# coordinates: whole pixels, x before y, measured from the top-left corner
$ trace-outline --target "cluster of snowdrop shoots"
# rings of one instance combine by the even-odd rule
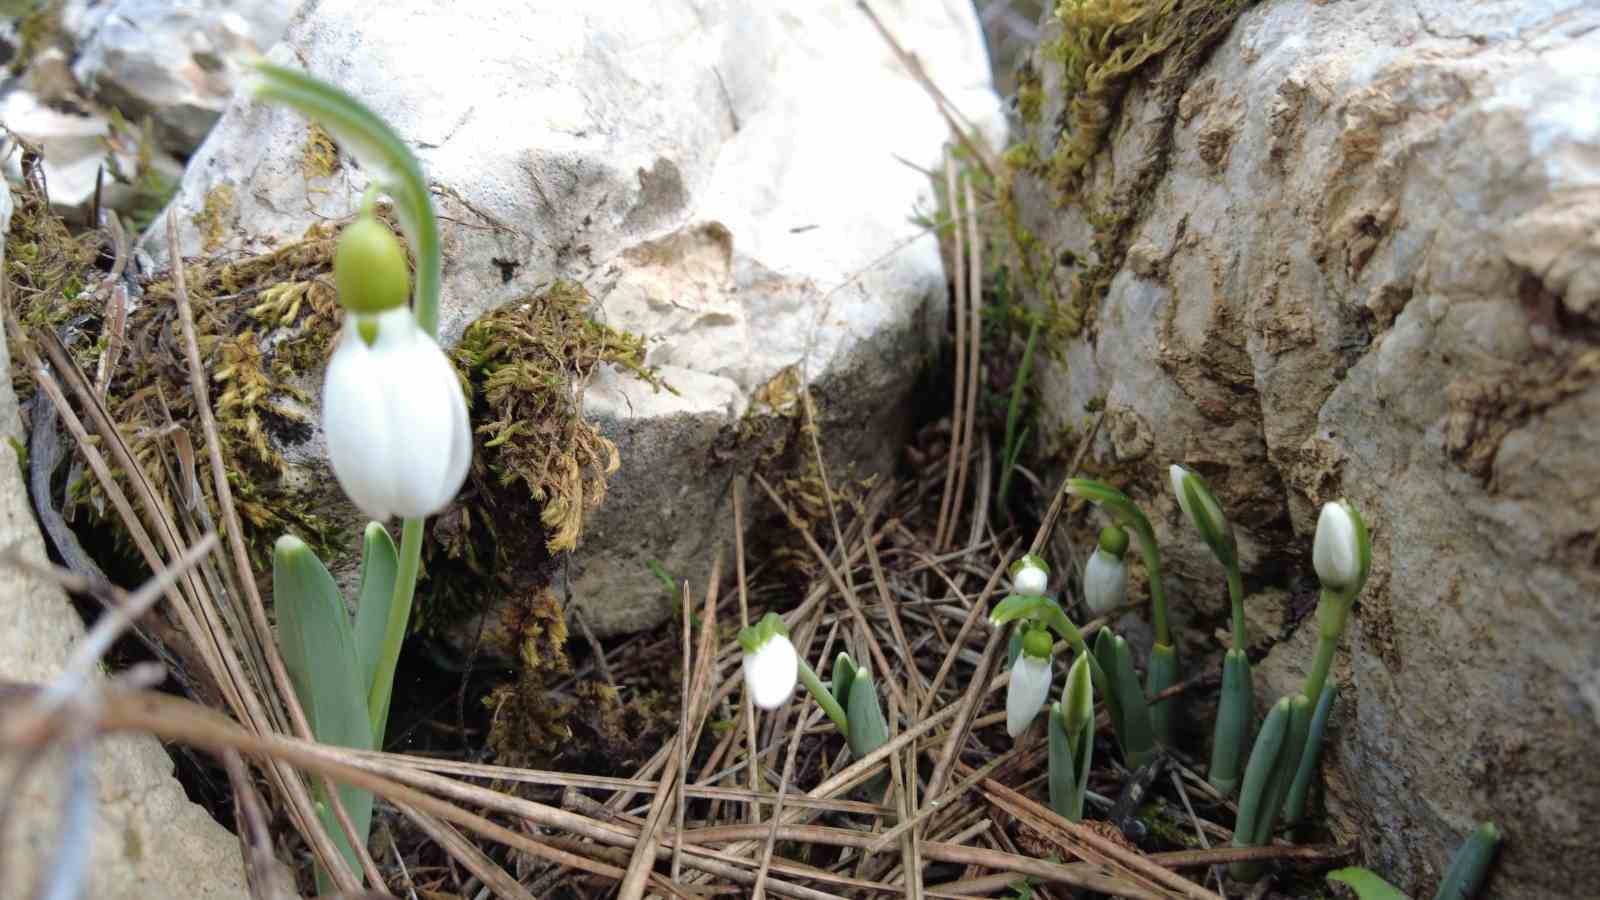
[[[1128,642],[1109,627],[1100,628],[1092,648],[1049,591],[1050,569],[1043,558],[1029,553],[1010,566],[1011,591],[990,613],[992,627],[1012,626],[1005,727],[1013,740],[1021,738],[1050,699],[1057,639],[1074,653],[1060,698],[1046,709],[1049,803],[1056,813],[1072,821],[1082,820],[1095,740],[1095,697],[1104,699],[1115,742],[1130,769],[1151,763],[1173,739],[1174,701],[1163,694],[1178,683],[1180,668],[1170,632],[1159,549],[1149,521],[1127,495],[1097,480],[1073,479],[1065,490],[1094,502],[1110,518],[1084,567],[1081,598],[1091,615],[1104,615],[1126,604],[1130,534],[1138,544],[1149,578],[1154,641],[1141,683]],[[1321,589],[1316,615],[1319,639],[1303,687],[1272,705],[1251,743],[1254,710],[1244,617],[1244,594],[1233,527],[1202,477],[1174,464],[1169,479],[1182,511],[1223,566],[1232,605],[1232,642],[1226,654],[1207,780],[1222,798],[1237,797],[1236,848],[1265,845],[1281,824],[1292,825],[1303,819],[1337,685],[1328,674],[1352,607],[1371,571],[1371,544],[1366,525],[1355,507],[1343,499],[1322,506],[1311,555]],[[772,710],[789,698],[798,680],[826,707],[838,707],[839,666],[832,687],[822,684],[789,642],[779,617],[773,614],[740,635],[745,647],[744,674],[749,694],[757,705]],[[1465,845],[1447,881],[1452,898],[1471,896],[1499,837],[1488,824]],[[855,697],[868,681],[858,675],[850,688],[850,707],[832,717],[847,737],[871,711],[881,723],[875,697]],[[1259,862],[1233,863],[1229,873],[1238,880],[1256,880],[1264,870]],[[1354,881],[1376,878],[1363,870],[1340,870]]]

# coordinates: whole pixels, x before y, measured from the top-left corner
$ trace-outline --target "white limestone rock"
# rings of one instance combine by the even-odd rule
[[[248,897],[238,840],[187,797],[173,774],[173,761],[155,739],[147,736],[116,736],[96,742],[93,772],[97,796],[84,896],[107,900],[145,900],[152,897],[181,897],[226,900]],[[0,595],[6,598],[6,617],[0,629],[0,679],[41,684],[58,673],[84,627],[68,598],[56,587],[9,566],[0,566]],[[0,784],[20,784],[21,796],[9,797],[5,852],[6,874],[0,897],[28,897],[54,854],[61,806],[62,765],[57,753],[16,783],[17,759],[0,756]],[[24,440],[11,382],[8,344],[0,342],[0,428],[0,498],[0,546],[18,547],[23,555],[42,560],[46,557],[14,447]],[[0,268],[4,261],[4,238],[12,210],[11,192],[0,189]]]
[[[1477,821],[1495,819],[1508,840],[1487,898],[1585,898],[1600,881],[1600,863],[1585,826],[1600,819],[1600,775],[1591,763],[1600,733],[1600,452],[1600,331],[1596,330],[1600,160],[1600,8],[1577,0],[1370,2],[1280,0],[1251,8],[1188,83],[1167,94],[1146,76],[1134,82],[1080,193],[1065,203],[1040,179],[1019,180],[1019,200],[1049,259],[1096,260],[1089,215],[1146,178],[1148,206],[1134,224],[1091,331],[1061,347],[1067,361],[1039,373],[1049,431],[1090,421],[1090,400],[1104,397],[1107,419],[1092,453],[1122,475],[1156,520],[1171,567],[1175,616],[1217,621],[1225,614],[1214,560],[1180,519],[1163,478],[1168,463],[1185,462],[1207,478],[1234,519],[1247,577],[1290,592],[1290,625],[1314,603],[1309,554],[1319,503],[1348,496],[1373,526],[1375,571],[1347,634],[1346,687],[1328,762],[1335,822],[1359,827],[1374,864],[1414,896],[1429,896],[1452,850]],[[1310,616],[1258,668],[1258,705],[1299,684],[1314,625]],[[1038,63],[1047,99],[1027,139],[1048,160],[1062,102],[1047,63]],[[1071,268],[1060,266],[1057,284],[1070,289]]]
[[[735,467],[720,456],[757,389],[791,366],[802,366],[821,402],[830,444],[866,474],[887,467],[910,387],[943,316],[944,277],[935,240],[910,219],[932,209],[930,183],[914,166],[937,166],[948,131],[934,104],[852,2],[725,0],[695,4],[534,5],[498,0],[450,10],[418,0],[373,7],[355,0],[328,0],[307,9],[269,58],[331,80],[371,105],[413,145],[434,185],[444,229],[443,340],[451,343],[480,315],[565,278],[583,283],[597,299],[596,319],[651,337],[650,360],[679,394],[653,393],[602,372],[585,388],[584,407],[623,452],[605,504],[588,521],[567,588],[600,633],[647,627],[669,612],[646,559],[703,580],[715,547],[732,539],[726,492]],[[259,249],[302,233],[313,220],[352,213],[368,178],[347,159],[329,179],[308,175],[301,164],[308,123],[292,111],[236,100],[190,165],[175,203],[185,253]],[[966,2],[875,3],[877,13],[996,147],[1004,129],[975,15]],[[210,246],[192,219],[221,188],[231,192],[221,241]]]

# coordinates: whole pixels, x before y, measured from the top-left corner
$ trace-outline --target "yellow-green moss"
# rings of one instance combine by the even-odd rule
[[[206,193],[202,210],[192,216],[192,221],[201,233],[204,252],[216,251],[222,244],[226,234],[226,220],[235,208],[236,196],[233,187],[225,182],[213,187]]]
[[[300,157],[302,174],[308,178],[322,178],[329,177],[337,171],[339,166],[339,155],[337,146],[332,137],[321,125],[313,122],[307,125],[307,136],[302,148]]]
[[[305,439],[311,430],[298,408],[309,400],[297,384],[325,354],[339,325],[329,273],[338,226],[318,224],[301,239],[268,254],[231,261],[192,263],[185,270],[202,358],[212,376],[211,395],[228,476],[254,562],[264,567],[274,539],[293,531],[325,556],[345,548],[339,534],[315,509],[320,499],[284,484],[286,465],[278,446]],[[173,450],[166,435],[173,424],[192,435],[200,483],[210,485],[209,465],[194,413],[189,372],[169,278],[163,277],[145,286],[143,300],[128,313],[119,362],[105,401],[146,477],[161,491],[166,490]],[[86,371],[92,372],[110,337],[103,321],[106,296],[83,285],[98,286],[103,276],[93,266],[97,250],[93,235],[73,236],[49,210],[35,190],[21,189],[8,241],[7,273],[18,318],[27,330],[57,332]],[[31,396],[32,386],[13,350],[13,375],[21,400]],[[266,335],[283,328],[283,340],[265,341]]]
[[[594,301],[580,285],[562,281],[542,294],[489,313],[469,326],[451,357],[471,390],[474,430],[483,439],[474,464],[485,468],[501,489],[520,483],[539,506],[551,553],[574,549],[585,513],[603,501],[607,479],[620,465],[616,447],[581,416],[573,375],[589,373],[602,364],[618,365],[659,389],[663,386],[645,363],[644,339],[591,320],[587,315]]]

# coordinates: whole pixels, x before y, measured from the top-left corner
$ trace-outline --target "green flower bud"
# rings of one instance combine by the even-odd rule
[[[1098,545],[1101,550],[1113,557],[1120,560],[1125,556],[1129,541],[1128,533],[1122,528],[1115,525],[1108,525],[1101,530],[1098,540]]]
[[[1023,639],[1023,652],[1027,655],[1037,658],[1046,659],[1050,658],[1053,645],[1053,638],[1051,632],[1045,628],[1033,628],[1026,632]]]
[[[334,258],[334,273],[339,301],[347,310],[359,314],[371,315],[405,305],[409,296],[409,270],[403,247],[391,230],[372,216],[363,214],[344,229],[339,239]]]

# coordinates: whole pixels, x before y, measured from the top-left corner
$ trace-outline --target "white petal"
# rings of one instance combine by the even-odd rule
[[[771,710],[780,706],[791,696],[798,677],[798,657],[790,640],[782,635],[775,635],[755,651],[744,655],[742,666],[746,685],[754,703],[763,709]]]
[[[1020,652],[1012,668],[1007,697],[1007,732],[1013,739],[1017,738],[1031,723],[1047,699],[1051,680],[1051,665],[1049,660],[1035,658]]]
[[[1083,582],[1083,593],[1086,604],[1094,614],[1102,614],[1124,603],[1127,577],[1127,566],[1125,562],[1096,547],[1085,567]]]
[[[1190,507],[1185,486],[1185,480],[1188,474],[1187,470],[1180,465],[1172,464],[1169,468],[1169,476],[1174,493],[1186,517],[1191,523],[1195,523],[1195,517]]]
[[[379,521],[387,520],[395,513],[391,481],[388,476],[392,434],[384,420],[383,405],[374,392],[380,379],[372,351],[356,332],[355,316],[347,316],[339,343],[325,373],[322,405],[323,427],[331,467],[342,489],[365,515]]]
[[[1314,567],[1319,579],[1326,588],[1337,589],[1351,585],[1359,578],[1360,566],[1355,526],[1347,510],[1340,503],[1326,503],[1321,510],[1314,541],[1313,556]]]
[[[456,443],[455,403],[460,403],[459,387],[447,360],[438,346],[418,329],[409,311],[401,309],[401,316],[390,320],[391,313],[385,313],[375,351],[383,377],[382,394],[388,425],[397,439],[391,465],[396,513],[404,517],[420,517],[436,513],[452,498],[459,483],[446,483]]]
[[[1029,596],[1038,596],[1044,594],[1048,585],[1048,577],[1044,569],[1031,565],[1024,565],[1018,572],[1014,580],[1014,589],[1017,594]]]

